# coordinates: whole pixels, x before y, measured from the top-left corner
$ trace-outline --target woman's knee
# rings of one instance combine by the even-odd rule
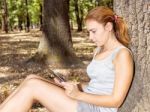
[[[39,78],[39,76],[32,74],[30,75],[28,75],[25,80],[35,79]]]
[[[35,77],[31,77],[27,78],[27,79],[25,83],[28,85],[32,85],[33,86],[38,84],[39,83],[39,79],[38,79]]]
[[[28,93],[32,93],[34,88],[36,88],[38,81],[37,79],[33,78],[28,78],[28,79],[27,81],[27,77],[25,81],[24,79],[24,82],[20,85],[20,89],[18,90],[23,91],[24,94]]]

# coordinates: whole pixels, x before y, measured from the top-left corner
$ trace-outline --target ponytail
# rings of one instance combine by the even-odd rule
[[[121,43],[127,47],[128,47],[128,46],[130,42],[130,38],[129,37],[127,25],[123,19],[123,18],[117,16],[117,18],[115,18],[114,28],[116,28],[114,30],[117,40]]]
[[[123,18],[120,17],[115,14],[112,10],[108,8],[103,6],[98,6],[100,7],[97,7],[91,10],[87,15],[85,19],[85,21],[90,20],[96,20],[96,21],[105,25],[109,22],[113,23],[113,27],[114,33],[118,41],[124,45],[124,46],[128,47],[130,40],[128,33],[128,30],[127,25],[123,19]]]

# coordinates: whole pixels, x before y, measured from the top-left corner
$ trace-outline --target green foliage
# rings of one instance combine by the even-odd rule
[[[41,15],[40,8],[39,4],[42,3],[42,0],[27,0],[28,4],[29,5],[26,5],[25,0],[7,0],[8,12],[9,15],[8,19],[9,23],[9,27],[13,27],[18,26],[18,22],[19,20],[17,19],[20,19],[24,25],[26,21],[26,19],[27,11],[28,11],[30,18],[31,23],[34,24],[39,24],[39,15]],[[0,1],[0,5],[1,7],[2,5],[2,1]],[[0,7],[0,14],[2,10],[1,10],[2,8]],[[0,17],[0,21],[2,19],[1,15]],[[0,25],[1,27],[1,22]]]
[[[40,20],[39,16],[41,15],[40,8],[40,4],[42,4],[42,1],[40,0],[32,0],[32,3],[28,6],[29,8],[28,9],[30,10],[28,10],[31,20],[32,24],[36,24],[39,23],[39,18]]]
[[[97,0],[99,6],[100,5],[106,6],[112,8],[113,6],[113,0]]]
[[[80,11],[82,10],[84,15],[83,16],[84,19],[86,15],[87,15],[88,11],[94,7],[101,5],[103,6],[107,6],[112,8],[112,6],[113,0],[78,0],[76,1],[78,1],[78,7]],[[76,23],[75,9],[74,2],[77,0],[74,0],[70,0],[70,12],[69,13],[72,24],[76,25],[77,21]],[[81,12],[79,12],[80,17],[81,16]]]
[[[81,16],[83,16],[83,19],[87,13],[91,8],[95,6],[96,5],[92,3],[96,0],[90,0],[92,1],[86,0],[78,0],[79,15],[81,19]],[[70,19],[71,23],[76,26],[77,21],[76,20],[75,10],[75,6],[74,3],[75,5],[75,0],[70,0],[70,12],[69,10]],[[81,14],[81,10],[82,11],[84,15]]]
[[[7,0],[8,11],[8,15],[9,27],[12,28],[16,27],[20,23],[18,23],[20,19],[22,25],[25,26],[26,20],[27,11],[29,13],[30,21],[32,25],[36,25],[40,24],[40,15],[42,15],[40,9],[40,4],[42,4],[43,0],[27,0],[28,4],[27,6],[25,0]],[[90,9],[96,6],[101,5],[112,7],[112,0],[78,0],[79,16],[83,18],[84,18]],[[74,4],[75,0],[70,0],[70,4],[69,6],[70,10],[69,13],[70,17],[70,21],[75,27],[77,22],[75,12],[75,6]],[[0,0],[0,21],[3,21],[2,20],[2,2],[4,0]],[[0,28],[1,26],[1,22],[0,23]],[[82,14],[83,12],[83,16]]]
[[[21,16],[22,16],[21,11],[22,13],[23,9],[21,2],[19,0],[15,1],[11,0],[8,0],[8,4],[9,18],[9,24],[10,26],[14,26],[17,25],[18,18],[16,17]],[[23,16],[22,18],[24,18]]]

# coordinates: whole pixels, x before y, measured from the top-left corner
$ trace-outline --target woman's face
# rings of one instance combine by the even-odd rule
[[[86,22],[86,26],[89,33],[89,39],[93,41],[96,45],[101,47],[102,46],[105,44],[108,38],[108,32],[105,28],[104,25],[101,24],[94,20],[87,20]]]

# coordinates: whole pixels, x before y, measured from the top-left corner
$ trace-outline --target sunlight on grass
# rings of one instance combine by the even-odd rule
[[[4,73],[0,73],[0,79],[2,77],[6,77],[6,74]],[[0,71],[1,72],[6,72],[4,71]],[[1,69],[1,68],[0,67],[0,69]]]
[[[37,36],[32,36],[32,34],[30,33],[12,33],[8,34],[1,34],[0,36],[2,36],[0,37],[6,40],[2,40],[2,42],[6,42],[4,41],[8,42],[8,40],[11,42],[15,42],[24,41],[32,41],[36,42],[39,41],[40,37],[39,39],[39,36],[35,37]],[[9,37],[9,39],[5,39],[7,37]]]
[[[72,38],[73,42],[82,42],[86,40],[86,38],[80,37],[74,37]]]
[[[12,68],[8,66],[1,66],[0,68],[0,72],[6,72]],[[4,76],[6,74],[0,73],[0,77]]]
[[[1,41],[0,48],[1,52],[0,57],[1,55],[0,72],[0,77],[1,81],[7,80],[5,82],[1,82],[0,85],[0,103],[14,90],[15,90],[17,86],[21,83],[22,79],[20,80],[19,81],[20,72],[17,71],[16,68],[12,68],[15,67],[19,68],[16,66],[18,63],[23,61],[35,54],[37,51],[40,39],[42,36],[41,32],[39,31],[37,32],[29,32],[31,33],[20,32],[14,33],[14,32],[7,34],[1,34],[0,37],[0,43]],[[93,54],[93,50],[95,46],[95,44],[89,41],[85,33],[78,33],[76,31],[72,38],[74,51],[77,56],[82,59],[82,61],[85,65],[89,64]],[[85,71],[85,67],[83,67],[83,68],[72,71],[71,69],[64,69],[60,70],[59,68],[54,70],[67,77],[68,77],[69,80],[76,81],[83,80],[81,81],[86,81],[87,79]],[[30,112],[47,112],[47,110],[45,108],[41,107],[35,107],[37,108],[33,108]],[[22,68],[21,73],[26,73],[25,69],[23,69]],[[11,76],[13,79],[17,74],[17,79],[13,80],[11,80]],[[44,72],[43,70],[42,74]],[[67,76],[71,75],[70,76],[70,77]],[[82,74],[82,77],[79,76],[81,76]]]
[[[16,51],[4,51],[0,54],[4,56],[7,55],[14,55],[25,54],[30,55],[36,53],[36,49],[30,49],[30,51],[24,50],[26,49],[19,49]]]

